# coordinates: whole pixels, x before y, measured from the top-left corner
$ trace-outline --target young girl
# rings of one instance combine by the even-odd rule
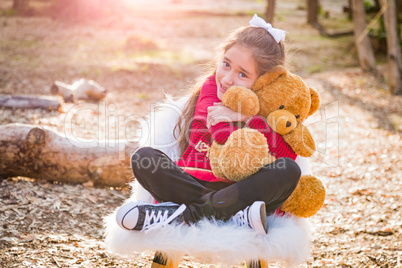
[[[129,230],[148,230],[168,224],[194,223],[204,218],[213,218],[226,221],[232,218],[238,225],[251,227],[261,234],[266,234],[266,215],[274,213],[292,193],[298,182],[301,172],[294,160],[296,155],[283,139],[268,126],[265,119],[258,116],[249,117],[221,105],[222,96],[229,87],[235,85],[250,88],[258,77],[280,65],[284,65],[285,57],[284,47],[282,43],[285,33],[281,30],[273,28],[255,15],[248,27],[243,27],[234,32],[223,46],[223,50],[216,61],[213,69],[202,80],[202,85],[196,85],[179,121],[176,126],[180,133],[178,140],[183,156],[175,163],[162,152],[150,147],[139,148],[132,156],[132,167],[134,175],[138,181],[154,198],[159,204],[148,204],[140,202],[127,203],[118,210],[116,218],[119,226]],[[278,158],[275,162],[263,167],[255,174],[241,181],[233,183],[219,179],[213,175],[206,149],[211,145],[213,140],[221,144],[225,143],[230,134],[237,129],[236,121],[244,121],[247,127],[256,129],[266,136],[271,154]]]

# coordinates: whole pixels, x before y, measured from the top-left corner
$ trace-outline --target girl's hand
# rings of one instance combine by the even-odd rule
[[[208,107],[207,123],[207,127],[213,126],[221,122],[229,122],[242,121],[246,121],[252,116],[247,116],[232,110],[229,108],[225,106],[220,102],[216,103],[214,103],[214,105]]]

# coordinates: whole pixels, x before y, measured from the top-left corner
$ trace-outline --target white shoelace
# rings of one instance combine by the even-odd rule
[[[163,227],[167,225],[183,212],[186,208],[186,205],[182,204],[169,218],[168,215],[168,210],[162,211],[158,211],[156,215],[154,209],[150,214],[148,209],[147,211],[146,209],[146,214],[144,222],[143,231],[148,232],[155,229]]]
[[[243,210],[238,212],[233,216],[233,220],[235,221],[237,225],[242,226],[246,225],[247,226],[249,225],[248,222],[247,216],[248,208],[247,208]]]

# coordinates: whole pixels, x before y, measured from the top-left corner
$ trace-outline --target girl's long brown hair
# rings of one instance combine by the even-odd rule
[[[221,45],[217,55],[206,67],[203,75],[196,79],[192,87],[191,95],[174,129],[174,133],[179,133],[178,139],[181,156],[188,146],[189,142],[190,132],[195,110],[195,106],[199,96],[201,88],[207,77],[208,77],[216,73],[217,67],[225,53],[234,45],[240,45],[249,49],[253,52],[254,58],[257,66],[256,67],[260,75],[273,70],[278,66],[285,64],[285,49],[282,42],[277,43],[271,35],[265,29],[256,27],[249,26],[247,27],[242,27],[233,32],[226,41],[226,42]]]

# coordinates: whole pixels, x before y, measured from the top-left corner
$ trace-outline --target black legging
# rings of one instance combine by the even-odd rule
[[[212,218],[223,220],[227,220],[239,211],[245,208],[256,201],[264,201],[266,205],[267,214],[271,214],[277,210],[290,195],[295,188],[299,180],[301,173],[300,169],[296,162],[289,158],[281,158],[272,163],[265,166],[256,173],[241,181],[232,184],[223,182],[209,182],[200,180],[185,172],[161,151],[150,147],[144,147],[139,149],[132,155],[131,162],[134,175],[140,184],[155,198],[157,202],[165,202],[169,201],[179,204],[184,204],[188,207],[184,212],[184,218],[187,223],[191,223],[196,222],[203,218]]]

